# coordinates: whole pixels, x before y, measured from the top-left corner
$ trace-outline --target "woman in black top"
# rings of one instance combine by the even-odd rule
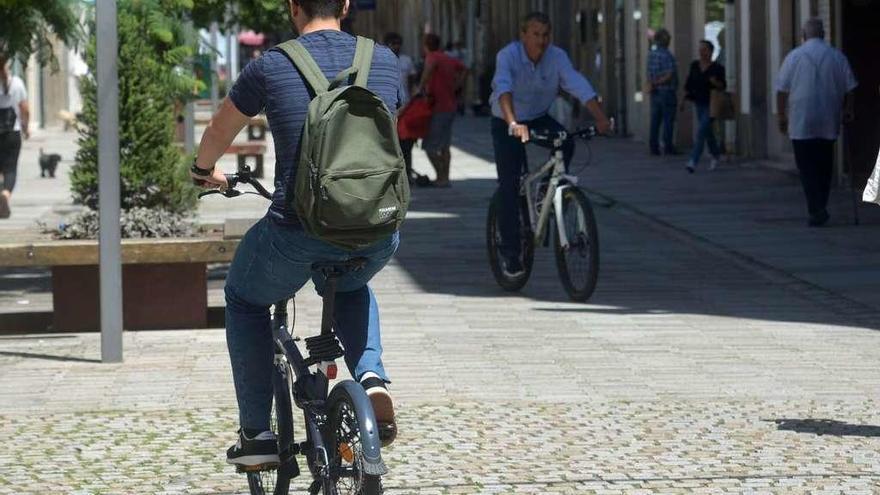
[[[704,146],[707,142],[712,158],[709,169],[713,170],[716,166],[721,153],[712,128],[712,119],[709,114],[711,89],[725,90],[726,86],[725,68],[720,64],[712,61],[711,56],[714,50],[714,46],[709,40],[701,40],[699,50],[699,59],[692,62],[687,80],[685,84],[685,98],[693,102],[697,113],[698,129],[694,147],[691,157],[686,166],[688,172],[693,173],[703,151]]]

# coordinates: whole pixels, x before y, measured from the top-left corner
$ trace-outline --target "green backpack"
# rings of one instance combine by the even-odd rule
[[[404,220],[410,198],[410,192],[396,127],[396,120],[381,98],[366,88],[375,42],[358,36],[353,65],[336,76],[331,84],[308,52],[296,39],[277,45],[289,57],[316,95],[310,102],[300,142],[300,159],[293,183],[293,203],[300,220],[308,233],[326,242],[348,250],[363,248],[394,233]]]

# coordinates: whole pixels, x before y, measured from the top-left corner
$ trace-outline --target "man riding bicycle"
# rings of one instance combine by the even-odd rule
[[[384,445],[390,443],[396,434],[393,405],[385,386],[389,381],[383,366],[378,306],[367,282],[384,267],[396,250],[399,240],[397,232],[363,249],[346,250],[307,234],[292,204],[290,183],[299,171],[300,140],[311,95],[303,76],[283,51],[272,49],[248,64],[206,129],[192,171],[193,178],[208,188],[227,188],[227,182],[222,172],[213,166],[251,117],[264,110],[274,137],[276,154],[274,199],[265,217],[245,234],[230,267],[225,287],[227,341],[240,417],[239,441],[227,451],[227,462],[242,467],[279,463],[276,437],[269,428],[273,396],[271,377],[274,357],[269,308],[274,302],[289,298],[312,277],[320,294],[325,280],[310,269],[315,262],[334,262],[363,257],[367,260],[362,269],[344,274],[339,280],[333,317],[335,333],[343,343],[346,363],[353,378],[363,385],[371,400]],[[353,65],[356,38],[340,30],[340,21],[348,12],[349,0],[287,0],[292,22],[302,44],[328,79]],[[396,56],[388,48],[376,46],[366,87],[392,109],[398,108],[399,75]]]
[[[520,41],[512,42],[499,51],[496,61],[496,70],[492,83],[493,90],[490,100],[493,115],[491,129],[499,184],[502,200],[500,231],[502,240],[503,270],[506,276],[515,277],[524,272],[521,249],[518,200],[521,173],[526,162],[525,144],[529,139],[530,130],[541,133],[564,131],[563,126],[546,114],[561,89],[578,98],[596,120],[597,132],[605,134],[611,131],[611,124],[599,105],[596,92],[584,76],[576,71],[565,51],[550,43],[551,24],[548,15],[533,11],[522,20]],[[565,143],[563,149],[565,163],[567,168],[574,153],[574,142],[569,138]]]

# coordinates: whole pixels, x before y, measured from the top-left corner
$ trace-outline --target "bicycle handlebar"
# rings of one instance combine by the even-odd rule
[[[530,140],[534,141],[549,142],[551,143],[557,140],[564,141],[570,137],[587,139],[600,135],[595,126],[590,126],[573,132],[563,131],[544,133],[540,133],[533,130],[529,130]]]
[[[217,189],[210,190],[199,193],[198,197],[202,198],[209,195],[216,194],[220,194],[228,198],[236,197],[246,193],[235,189],[238,184],[250,184],[257,192],[257,193],[267,199],[272,200],[272,194],[267,190],[252,176],[252,172],[249,167],[245,166],[238,173],[232,174],[224,174],[227,180],[228,188],[224,191]]]

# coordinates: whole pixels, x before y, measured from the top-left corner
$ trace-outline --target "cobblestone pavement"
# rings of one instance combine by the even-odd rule
[[[880,427],[863,426],[864,419],[878,420],[877,402],[852,403],[844,402],[786,401],[757,404],[728,401],[667,401],[560,404],[526,402],[426,404],[405,408],[401,413],[402,436],[385,457],[393,472],[384,482],[388,494],[523,493],[559,494],[612,493],[875,493],[880,485],[880,454],[877,450]],[[234,429],[229,407],[191,410],[137,411],[112,411],[0,417],[0,431],[15,438],[12,451],[4,449],[0,461],[7,466],[0,475],[0,493],[186,493],[201,494],[242,493],[246,488],[245,479],[228,468],[220,455],[230,436],[217,433]],[[302,493],[306,488],[301,479],[295,487]],[[840,418],[829,422],[816,418]],[[35,452],[34,445],[46,445]]]
[[[876,311],[780,271],[744,259],[594,194],[602,241],[602,271],[597,292],[588,305],[566,302],[549,249],[538,250],[534,276],[522,293],[508,294],[497,289],[486,266],[483,227],[495,169],[481,157],[456,149],[452,190],[417,190],[400,252],[373,283],[382,311],[384,352],[400,414],[401,437],[385,454],[391,470],[385,484],[391,494],[775,493],[880,493],[880,363]],[[244,493],[245,481],[224,464],[223,452],[234,439],[235,408],[223,330],[126,332],[124,364],[101,365],[99,334],[0,336],[0,433],[7,441],[0,453],[0,493],[132,494],[137,493]],[[319,316],[318,299],[307,289],[297,299],[297,329],[315,329]],[[218,267],[213,284],[216,291],[223,273]],[[417,167],[426,167],[419,151]]]

